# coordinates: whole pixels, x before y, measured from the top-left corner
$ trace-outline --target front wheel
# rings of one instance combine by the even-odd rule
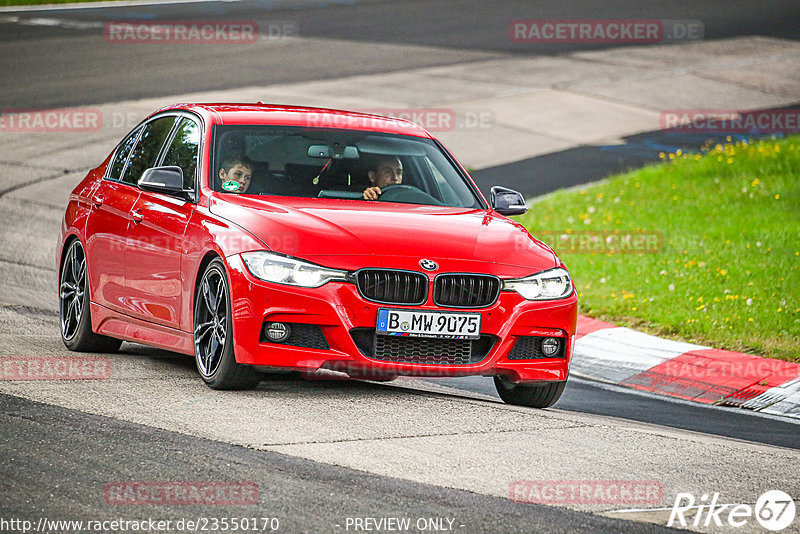
[[[70,351],[109,353],[115,352],[120,348],[122,341],[92,332],[90,309],[90,300],[86,256],[80,241],[76,238],[70,244],[64,256],[59,279],[59,315],[60,329],[63,343]]]
[[[195,356],[198,370],[205,383],[213,389],[226,390],[252,389],[261,381],[263,375],[246,365],[238,364],[235,360],[232,326],[231,301],[225,268],[222,262],[217,259],[210,263],[203,274],[195,296],[194,311],[194,334]]]
[[[499,375],[494,377],[495,386],[500,397],[505,403],[536,408],[546,408],[552,406],[559,400],[566,386],[566,381],[550,382],[537,385],[522,383],[513,383],[504,377]]]

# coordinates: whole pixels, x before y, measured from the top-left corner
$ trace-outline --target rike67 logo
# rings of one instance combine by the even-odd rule
[[[678,493],[667,524],[668,527],[678,526],[686,528],[690,526],[703,528],[716,527],[730,527],[739,528],[748,525],[754,519],[764,528],[770,531],[780,531],[791,525],[795,518],[796,510],[795,503],[791,496],[781,490],[771,490],[764,493],[759,497],[754,506],[749,504],[732,504],[719,502],[720,493],[703,494],[698,501],[692,493]]]

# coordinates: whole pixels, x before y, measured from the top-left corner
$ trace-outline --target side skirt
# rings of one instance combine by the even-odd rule
[[[91,305],[92,330],[97,333],[126,341],[135,342],[154,347],[184,354],[194,356],[194,343],[192,334],[179,330],[154,324],[113,311],[92,301]]]

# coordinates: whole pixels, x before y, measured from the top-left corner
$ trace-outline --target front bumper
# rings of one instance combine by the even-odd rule
[[[481,313],[481,334],[492,340],[491,347],[479,362],[464,364],[444,364],[402,363],[373,359],[356,342],[353,333],[375,328],[378,308],[407,306],[381,305],[361,298],[354,283],[330,282],[318,288],[304,288],[264,282],[251,275],[237,254],[227,258],[232,300],[234,349],[237,362],[265,368],[301,370],[311,372],[321,369],[331,369],[366,378],[380,379],[399,375],[437,377],[480,375],[489,376],[501,374],[513,382],[566,381],[573,350],[577,316],[577,297],[574,292],[569,298],[553,301],[527,301],[515,292],[501,292],[497,301],[491,307],[466,310],[439,307],[432,303],[430,290],[426,304],[407,308],[444,311],[471,311]],[[328,348],[308,348],[264,341],[262,331],[265,321],[301,324],[318,326],[324,336]],[[546,336],[562,338],[564,349],[560,358],[509,359],[509,354],[520,336]]]

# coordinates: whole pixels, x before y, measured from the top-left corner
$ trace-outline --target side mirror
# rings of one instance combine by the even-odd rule
[[[527,210],[525,200],[522,194],[514,190],[499,186],[493,186],[491,189],[491,205],[494,210],[504,215],[519,215],[524,214]]]
[[[145,191],[157,192],[186,199],[190,199],[190,192],[183,190],[183,172],[181,168],[177,166],[165,166],[161,167],[156,167],[145,170],[138,182],[138,187]]]

